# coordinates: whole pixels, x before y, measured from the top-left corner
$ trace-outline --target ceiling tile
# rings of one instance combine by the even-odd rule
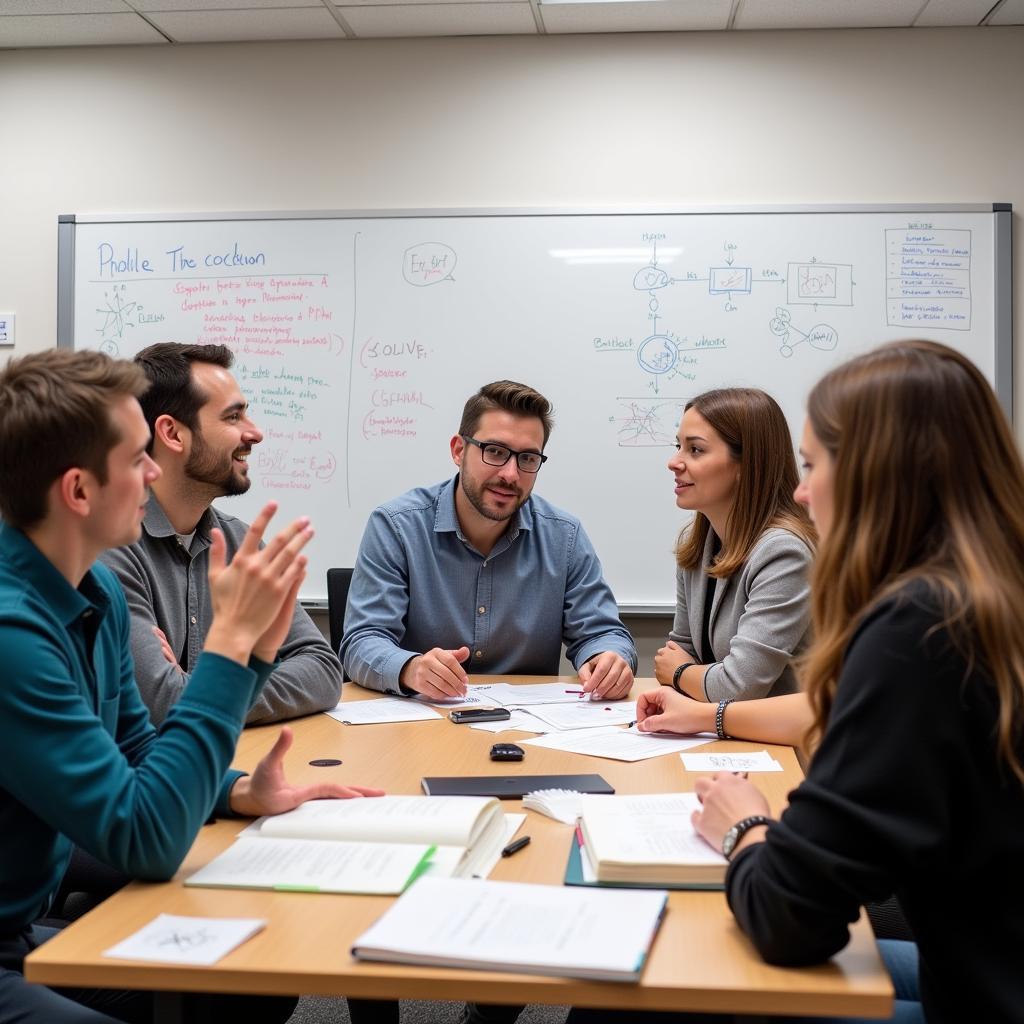
[[[735,29],[790,29],[888,27],[910,26],[921,8],[922,0],[740,0],[734,25]]]
[[[45,16],[0,16],[0,48],[167,43],[167,40],[136,14],[73,14]]]
[[[529,4],[525,2],[495,3],[471,3],[413,4],[355,7],[345,6],[337,9],[359,37],[438,36],[517,34],[536,34],[537,30]]]
[[[993,16],[987,24],[991,25],[1015,25],[1024,24],[1024,0],[1005,0],[1004,4]]]
[[[322,7],[320,0],[128,0],[136,10],[144,13],[165,12],[207,11],[280,8]]]
[[[600,3],[545,3],[541,0],[539,10],[546,30],[550,33],[712,30],[723,30],[727,28],[733,0],[670,0]]]
[[[123,0],[2,0],[0,7],[0,17],[18,15],[53,15],[107,13],[133,13],[131,7]]]
[[[146,17],[178,43],[344,38],[344,32],[324,7],[310,8],[243,10],[218,10],[179,12],[149,12]]]
[[[914,22],[914,27],[957,26],[978,26],[993,5],[995,0],[930,0]]]

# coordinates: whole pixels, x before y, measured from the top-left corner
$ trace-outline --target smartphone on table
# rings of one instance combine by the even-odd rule
[[[470,724],[479,722],[508,720],[511,716],[509,710],[505,708],[489,708],[467,708],[451,711],[449,717],[452,722],[458,724]]]

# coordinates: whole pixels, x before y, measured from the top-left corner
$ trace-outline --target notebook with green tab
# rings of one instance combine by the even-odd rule
[[[465,877],[485,873],[500,851],[505,833],[505,815],[496,799],[396,796],[349,800],[313,800],[288,813],[265,818],[244,831],[228,849],[184,881],[189,886],[271,889],[280,891],[382,894],[399,894],[421,875]]]

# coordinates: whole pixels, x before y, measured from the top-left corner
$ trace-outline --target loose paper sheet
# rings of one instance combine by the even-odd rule
[[[680,754],[685,770],[692,772],[714,772],[719,771],[742,772],[783,772],[782,765],[765,750],[748,753],[708,753]]]
[[[211,918],[160,914],[157,918],[132,935],[105,951],[102,955],[113,958],[198,965],[212,965],[233,949],[264,928],[267,922],[263,919]]]
[[[487,685],[487,696],[489,700],[507,707],[514,707],[538,704],[570,704],[590,699],[584,695],[580,684],[563,681],[556,682],[518,685],[499,683]]]
[[[523,741],[523,744],[612,759],[632,762],[679,752],[711,741],[711,737],[702,736],[682,737],[671,734],[657,733],[638,733],[635,728],[625,729],[617,728],[594,729],[552,733],[545,736]]]
[[[555,729],[561,731],[607,727],[632,724],[636,718],[636,707],[632,701],[610,703],[606,702],[593,702],[588,700],[572,704],[553,704],[530,706],[529,713]]]
[[[442,717],[438,712],[420,703],[402,698],[381,698],[357,701],[343,701],[330,711],[325,712],[328,716],[349,725],[437,720]]]
[[[473,723],[470,727],[476,730],[488,732],[494,734],[511,730],[516,730],[537,733],[546,733],[552,731],[552,727],[528,711],[522,710],[512,710],[508,720]]]

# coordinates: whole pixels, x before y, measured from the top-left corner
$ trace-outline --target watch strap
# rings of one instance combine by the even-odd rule
[[[731,838],[731,845],[726,853],[724,840],[723,843],[723,855],[729,860],[746,832],[755,827],[769,824],[771,819],[764,815],[752,815],[737,822],[726,832],[726,838]]]

